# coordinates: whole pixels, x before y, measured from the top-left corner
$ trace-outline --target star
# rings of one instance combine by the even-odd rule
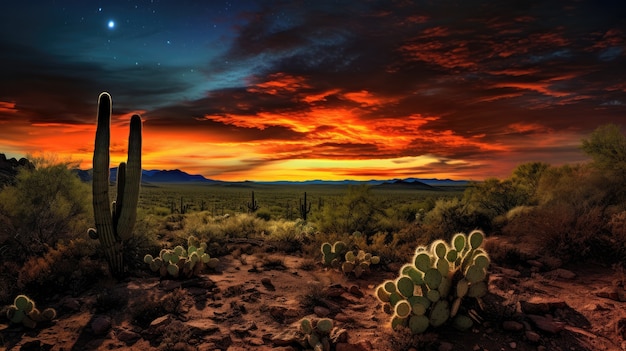
[[[108,28],[110,29],[114,29],[115,27],[115,22],[113,20],[109,20],[108,24]]]

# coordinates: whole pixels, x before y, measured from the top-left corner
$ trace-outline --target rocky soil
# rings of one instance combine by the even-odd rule
[[[414,338],[405,333],[390,331],[389,318],[373,295],[374,287],[384,280],[396,278],[397,267],[383,267],[359,279],[344,276],[339,272],[327,269],[309,259],[280,253],[252,252],[248,246],[230,250],[237,253],[222,258],[217,271],[186,280],[161,280],[146,273],[144,277],[134,277],[121,282],[106,280],[80,296],[59,296],[54,299],[58,315],[56,319],[31,330],[0,323],[0,349],[13,350],[228,350],[303,350],[304,338],[298,327],[298,321],[305,316],[312,318],[328,317],[334,320],[332,351],[400,350],[606,350],[626,350],[626,293],[623,276],[611,268],[590,265],[562,268],[558,260],[536,259],[508,268],[493,265],[490,269],[489,294],[476,309],[483,322],[467,332],[459,332],[445,326]]]

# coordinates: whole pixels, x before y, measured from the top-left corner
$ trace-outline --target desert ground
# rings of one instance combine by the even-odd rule
[[[58,296],[53,306],[59,312],[55,320],[30,328],[0,323],[0,345],[7,350],[232,350],[305,350],[307,345],[299,326],[303,317],[333,319],[332,350],[578,350],[626,350],[626,293],[623,274],[609,267],[590,264],[562,267],[559,260],[526,255],[525,259],[505,267],[494,263],[489,269],[489,295],[484,297],[482,306],[475,306],[481,322],[464,333],[444,326],[417,336],[391,330],[388,316],[374,295],[374,287],[383,280],[396,278],[398,266],[389,265],[376,268],[358,279],[331,268],[323,267],[319,261],[296,254],[285,254],[262,242],[228,244],[231,254],[221,257],[218,268],[189,279],[163,279],[147,274],[119,281],[105,279],[79,296]]]

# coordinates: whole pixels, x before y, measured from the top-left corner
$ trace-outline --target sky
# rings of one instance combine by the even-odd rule
[[[91,169],[98,95],[105,90],[113,97],[111,154],[113,167],[125,159],[129,119],[139,113],[143,121],[143,169],[178,169],[221,181],[270,180],[433,178],[480,180],[491,177],[506,178],[518,164],[538,161],[556,165],[588,161],[580,149],[581,141],[600,125],[611,123],[626,127],[626,2],[614,0],[543,1],[523,0],[499,1],[315,0],[309,1],[71,0],[0,0],[0,152],[10,157],[44,154],[79,163],[82,169]]]

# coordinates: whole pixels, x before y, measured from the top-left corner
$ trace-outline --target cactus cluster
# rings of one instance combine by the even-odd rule
[[[342,257],[346,252],[348,248],[346,244],[342,241],[338,241],[333,244],[326,242],[322,243],[321,247],[322,257],[322,263],[327,266],[331,266],[337,268],[341,266],[341,261]]]
[[[20,323],[29,328],[35,328],[38,322],[51,321],[56,317],[56,311],[52,308],[47,308],[42,311],[36,308],[35,302],[26,295],[18,295],[15,299],[13,305],[9,306],[7,313],[7,318],[13,323],[18,324]]]
[[[369,271],[371,265],[380,263],[380,256],[375,256],[362,250],[355,251],[349,250],[346,244],[340,240],[332,244],[325,242],[321,245],[322,259],[322,263],[327,266],[340,269],[346,274],[353,273],[358,278],[364,273]]]
[[[314,350],[325,351],[330,351],[331,347],[331,341],[330,334],[333,328],[333,319],[325,318],[318,319],[316,322],[304,317],[300,322],[300,329],[305,335],[305,339],[308,346]]]
[[[199,273],[206,267],[215,269],[219,263],[218,258],[211,258],[209,254],[205,252],[207,246],[206,243],[200,243],[196,237],[190,236],[188,239],[188,248],[186,249],[182,246],[177,246],[173,249],[162,249],[156,258],[149,254],[145,255],[144,262],[148,264],[153,272],[158,272],[163,277],[170,276],[174,278],[183,277],[190,277]]]
[[[401,326],[409,328],[413,334],[423,333],[429,326],[438,327],[451,320],[452,325],[459,330],[466,330],[472,327],[474,321],[463,311],[462,302],[472,298],[479,299],[487,294],[486,276],[490,260],[485,250],[481,248],[485,235],[480,231],[476,230],[467,235],[461,233],[455,234],[449,244],[442,240],[436,240],[428,247],[421,246],[417,248],[412,262],[403,266],[397,279],[385,281],[375,289],[376,297],[393,311],[391,325],[394,330]]]
[[[375,256],[360,249],[356,255],[354,251],[350,251],[346,252],[345,256],[345,262],[342,263],[341,268],[343,273],[347,274],[352,273],[358,278],[364,273],[370,271],[370,265],[377,264],[381,261],[379,256]]]

